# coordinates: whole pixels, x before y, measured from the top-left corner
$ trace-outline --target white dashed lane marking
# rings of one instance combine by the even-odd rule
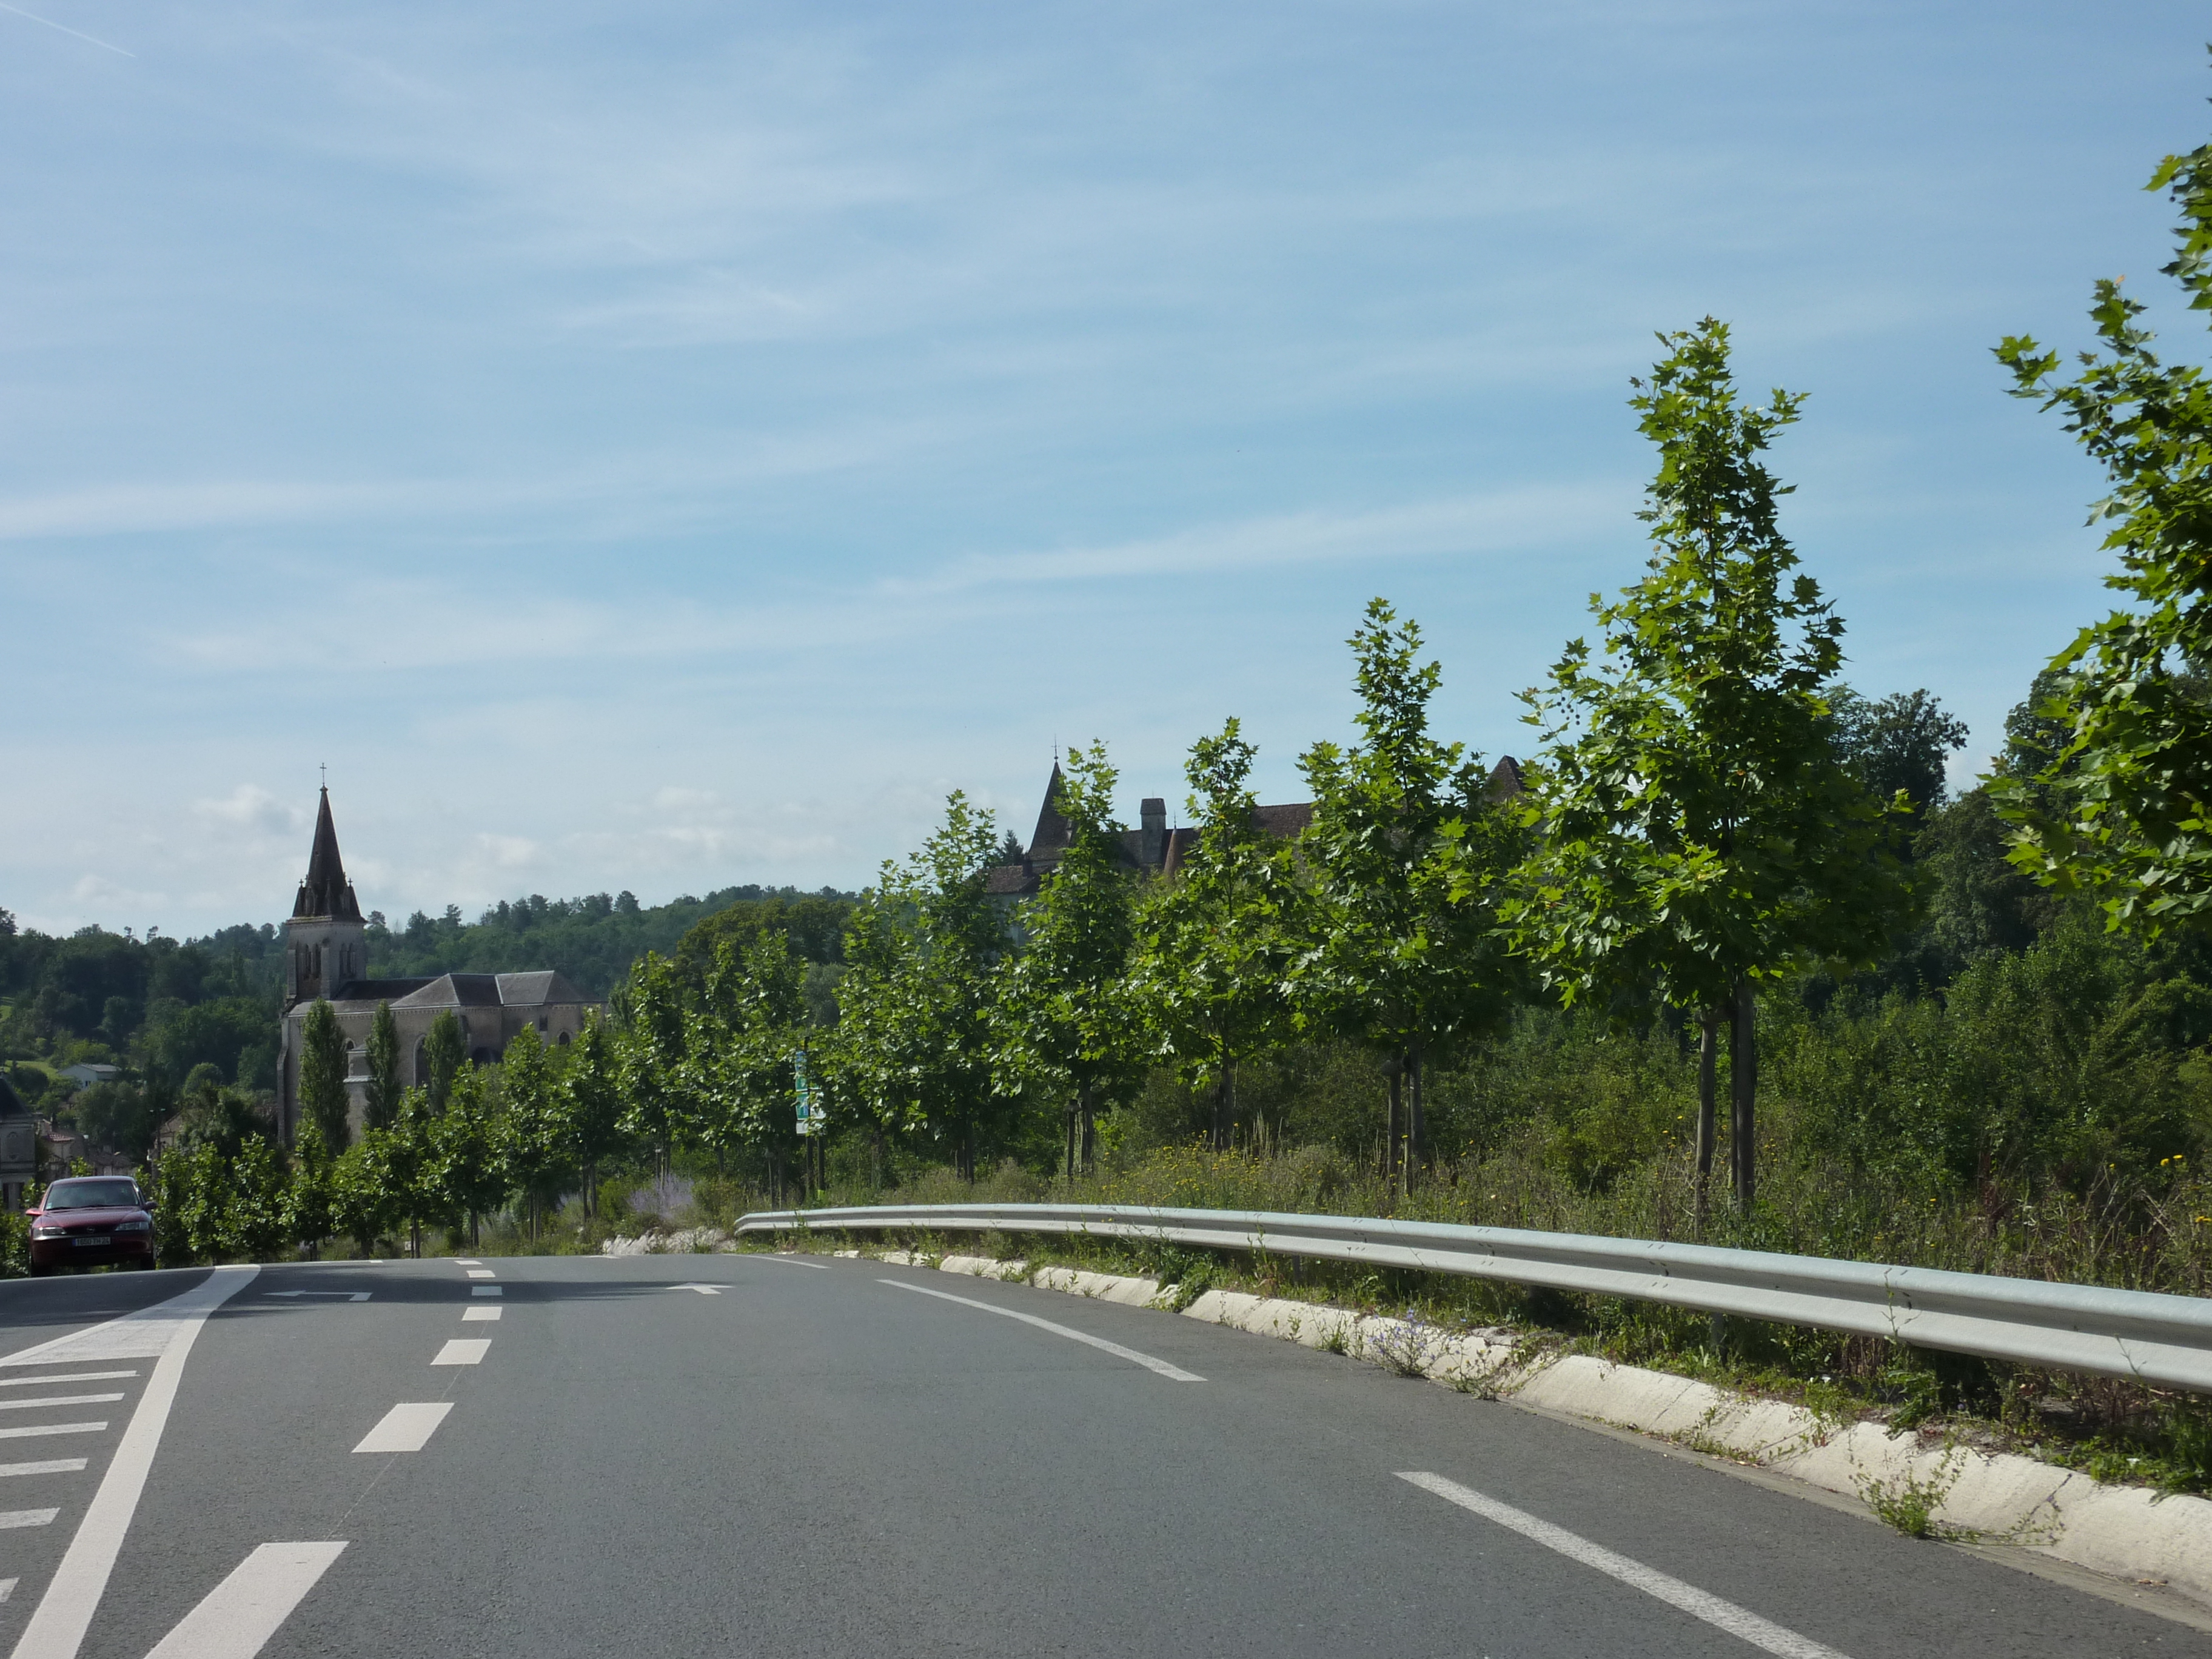
[[[257,1548],[153,1649],[148,1659],[253,1659],[347,1546],[342,1541],[265,1543]]]
[[[481,1363],[489,1346],[489,1339],[451,1339],[447,1341],[431,1362],[434,1365],[474,1365]]]
[[[495,1322],[501,1318],[503,1310],[501,1306],[469,1306],[463,1309],[462,1316],[464,1322],[488,1321]]]
[[[396,1404],[353,1449],[356,1455],[414,1452],[422,1449],[453,1407],[450,1401]]]
[[[1782,1659],[1846,1659],[1839,1651],[1771,1622],[1736,1604],[1613,1552],[1516,1508],[1430,1472],[1399,1472],[1399,1478],[1635,1589]]]
[[[40,1527],[50,1524],[59,1512],[58,1508],[45,1508],[0,1511],[0,1529]]]
[[[467,1277],[471,1279],[492,1279],[497,1276],[492,1270],[483,1268],[474,1268],[468,1271]]]
[[[500,1297],[503,1295],[503,1287],[499,1285],[480,1285],[471,1287],[471,1295],[477,1297]]]

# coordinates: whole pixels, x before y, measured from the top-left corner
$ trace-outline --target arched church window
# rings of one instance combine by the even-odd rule
[[[564,1030],[558,1035],[556,1041],[556,1046],[565,1047],[569,1045],[571,1041],[570,1034]]]
[[[416,1086],[427,1086],[430,1080],[426,1039],[418,1039],[414,1050],[414,1081]]]

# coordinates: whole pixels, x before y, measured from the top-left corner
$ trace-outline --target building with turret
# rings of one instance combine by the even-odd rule
[[[1005,908],[1038,893],[1071,844],[1071,829],[1059,805],[1064,785],[1063,770],[1055,760],[1030,842],[1020,854],[991,868],[987,878],[987,892]],[[1165,798],[1148,797],[1140,800],[1139,825],[1118,834],[1121,866],[1133,873],[1173,876],[1198,843],[1199,831],[1192,827],[1170,827]],[[1285,840],[1295,839],[1312,823],[1314,806],[1307,802],[1255,806],[1252,821],[1263,833]],[[1522,780],[1518,761],[1506,755],[1492,769],[1485,790],[1491,799],[1503,799],[1522,792]]]
[[[306,1016],[319,999],[331,1001],[345,1044],[351,1121],[356,1133],[362,1123],[368,1075],[368,1039],[377,1006],[390,1003],[399,1039],[402,1084],[411,1087],[428,1082],[426,1038],[439,1015],[450,1012],[459,1020],[465,1052],[476,1065],[496,1060],[520,1031],[532,1026],[549,1045],[565,1046],[580,1032],[586,1018],[603,1011],[554,969],[500,974],[452,973],[425,978],[369,978],[367,925],[342,861],[326,787],[323,788],[308,868],[285,927],[285,975],[278,1070],[277,1129],[288,1144],[298,1121],[300,1061]]]

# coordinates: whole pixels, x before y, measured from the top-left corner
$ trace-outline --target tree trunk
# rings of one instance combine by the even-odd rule
[[[1383,1164],[1386,1183],[1395,1188],[1399,1176],[1401,1146],[1401,1070],[1394,1056],[1389,1063],[1389,1119]]]
[[[1407,1052],[1407,1066],[1410,1081],[1407,1105],[1407,1133],[1404,1188],[1408,1195],[1413,1192],[1423,1164],[1425,1149],[1425,1129],[1423,1089],[1424,1056],[1421,1046],[1417,1043]]]
[[[1080,1115],[1080,1158],[1081,1168],[1086,1176],[1095,1173],[1096,1153],[1095,1142],[1096,1113],[1087,1096],[1082,1102]]]
[[[1733,1027],[1731,1036],[1731,1148],[1736,1203],[1741,1212],[1749,1213],[1755,1194],[1755,1098],[1757,1070],[1754,993],[1748,977],[1738,980],[1733,1001]]]
[[[1066,1111],[1066,1173],[1067,1181],[1072,1187],[1076,1176],[1077,1135],[1078,1105],[1072,1101]]]
[[[1225,1152],[1231,1146],[1231,1084],[1227,1066],[1223,1065],[1214,1089],[1211,1146],[1215,1153]]]
[[[1693,1203],[1695,1236],[1702,1238],[1709,1214],[1709,1190],[1717,1135],[1716,1091],[1716,1065],[1719,1010],[1708,1008],[1700,1016],[1698,1103],[1695,1135],[1696,1176]]]

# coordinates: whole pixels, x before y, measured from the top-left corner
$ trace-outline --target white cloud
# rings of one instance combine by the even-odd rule
[[[226,799],[195,800],[192,810],[204,817],[224,823],[273,835],[305,830],[309,821],[307,812],[298,805],[287,804],[258,785],[241,783]]]

